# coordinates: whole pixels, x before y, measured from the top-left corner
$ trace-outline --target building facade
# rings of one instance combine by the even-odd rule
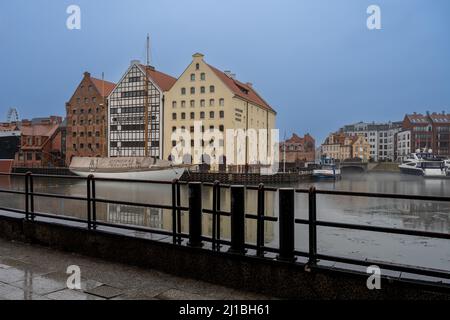
[[[418,149],[422,150],[427,149],[427,150],[431,149],[436,155],[443,156],[450,156],[450,114],[446,114],[445,112],[439,113],[433,113],[427,112],[425,115],[416,113],[406,115],[403,122],[403,129],[411,131],[411,137],[410,152],[414,152]]]
[[[364,162],[368,162],[369,161],[371,156],[370,151],[370,145],[364,135],[360,135],[353,138],[351,142],[352,150],[352,158],[355,159],[361,159],[363,163]]]
[[[130,66],[108,98],[109,106],[108,127],[109,131],[108,154],[111,157],[131,157],[146,156],[158,158],[162,158],[164,145],[164,141],[163,122],[165,110],[165,94],[173,85],[176,81],[176,79],[166,74],[156,70],[154,67],[142,65],[139,61],[132,61]]]
[[[404,130],[406,131],[401,131],[397,133],[397,161],[401,160],[402,159],[406,156],[411,153],[411,131],[409,130]]]
[[[182,157],[184,162],[203,163],[214,162],[225,167],[240,163],[235,169],[239,171],[248,169],[250,165],[258,166],[259,162],[256,156],[261,151],[271,153],[270,147],[271,141],[270,130],[275,128],[276,112],[256,91],[251,83],[244,83],[236,79],[235,75],[228,71],[224,72],[206,63],[202,54],[193,54],[193,60],[166,95],[167,106],[164,119],[166,137],[164,151],[164,158],[167,159],[173,155],[173,148],[178,145],[196,147],[195,150],[182,155],[176,155]],[[236,130],[241,129],[246,132],[250,129],[254,129],[260,133],[259,129],[265,129],[266,144],[260,144],[259,139],[246,138],[244,146],[236,147],[232,150],[227,140],[226,129]],[[189,142],[182,139],[171,139],[172,134],[178,130],[188,133]],[[201,141],[194,141],[195,123],[201,123]],[[218,141],[210,137],[211,132],[219,133],[218,136],[222,136]],[[244,155],[243,163],[245,168],[241,166],[243,162],[238,162],[238,156]],[[226,158],[227,153],[232,155],[235,161]],[[273,161],[278,161],[278,157]]]
[[[60,126],[62,122],[62,118],[57,116],[52,116],[48,118],[38,118],[31,120],[22,120],[21,125],[21,142],[20,151],[16,153],[14,164],[17,167],[61,167],[64,163],[61,153],[61,135]]]
[[[115,87],[114,83],[98,79],[91,77],[90,73],[85,72],[83,78],[70,99],[66,104],[66,124],[64,129],[65,137],[65,154],[66,164],[69,165],[73,156],[86,157],[107,157],[107,97]]]
[[[364,134],[361,133],[357,135],[347,135],[341,132],[330,134],[325,140],[321,147],[321,154],[322,156],[331,158],[336,160],[343,161],[350,159],[360,159],[364,162],[368,162],[370,159],[370,149],[371,147]]]
[[[370,159],[374,161],[395,161],[397,157],[396,142],[396,134],[402,130],[402,122],[376,123],[368,123],[360,122],[352,125],[347,125],[339,130],[345,134],[352,136],[363,135],[370,145]]]
[[[315,161],[315,140],[310,134],[306,134],[303,138],[294,133],[292,137],[281,143],[280,144],[280,162],[291,164],[296,164]]]

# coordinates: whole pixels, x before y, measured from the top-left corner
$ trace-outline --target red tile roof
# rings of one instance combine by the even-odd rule
[[[243,83],[239,81],[228,76],[228,75],[214,67],[208,64],[208,65],[214,72],[229,88],[235,95],[245,100],[256,104],[263,108],[276,113],[276,111],[260,96],[252,86]]]
[[[112,92],[116,85],[116,84],[105,80],[101,80],[96,78],[91,77],[92,82],[95,86],[100,94],[104,97],[108,97],[111,92]],[[103,87],[104,89],[104,94],[103,91]]]
[[[146,70],[147,74],[163,91],[167,91],[170,90],[177,80],[177,79],[169,75],[162,72],[158,71],[151,67],[145,67],[147,66],[141,64],[140,67],[144,70]]]

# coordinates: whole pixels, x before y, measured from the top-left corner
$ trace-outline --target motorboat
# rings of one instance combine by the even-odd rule
[[[416,153],[412,153],[405,157],[402,164],[399,165],[399,168],[402,173],[409,174],[426,177],[435,178],[447,177],[450,172],[450,160],[443,159],[433,155],[431,149],[427,152],[422,152],[421,153],[419,149]]]
[[[312,176],[316,179],[340,179],[341,177],[341,170],[336,164],[333,158],[322,158],[319,167],[313,170]]]
[[[74,157],[71,162],[69,170],[76,175],[84,177],[91,175],[97,178],[122,179],[149,181],[172,181],[176,179],[180,179],[183,174],[189,166],[183,165],[175,165],[168,161],[150,157],[131,157],[109,158]]]

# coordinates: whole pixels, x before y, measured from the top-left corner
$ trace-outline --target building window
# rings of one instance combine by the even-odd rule
[[[205,112],[200,112],[200,118],[203,119],[205,118]]]
[[[96,97],[93,97],[92,100],[93,103],[96,103],[97,100]]]
[[[222,106],[224,106],[224,100],[222,97],[219,101],[219,105]]]
[[[201,80],[204,81],[206,80],[206,76],[205,73],[201,73]]]
[[[181,113],[181,119],[184,120],[186,119],[186,115],[183,111],[183,113]]]
[[[200,93],[203,94],[207,91],[206,90],[204,86],[203,85],[200,89]]]
[[[190,114],[190,119],[195,119],[195,114],[196,113],[192,112]]]
[[[210,93],[214,93],[215,92],[215,88],[212,84],[210,87]]]
[[[203,100],[200,100],[200,105],[201,107],[205,107],[205,100],[201,99]]]
[[[191,81],[195,81],[195,74],[191,74],[190,77]]]
[[[28,161],[34,160],[32,158],[32,154],[33,153],[29,152],[27,154],[26,152],[26,157]]]
[[[210,114],[210,118],[213,119],[214,119],[214,111],[211,111]]]
[[[224,111],[220,111],[220,118],[224,118]]]
[[[84,99],[85,104],[87,104],[89,101],[89,99],[87,98]]]
[[[88,91],[91,92],[92,90],[92,85],[89,85],[88,87]]]
[[[186,107],[186,101],[182,100],[184,101],[181,101],[181,107],[184,108]]]
[[[175,132],[176,131],[176,127],[174,125],[172,128],[172,132]]]
[[[181,88],[181,95],[185,95],[186,93],[186,88]]]
[[[195,129],[194,126],[190,126],[190,132],[193,133]]]
[[[225,126],[221,125],[220,124],[219,129],[222,133],[224,131],[224,127]]]
[[[210,99],[209,104],[212,108],[213,107],[215,103],[215,100],[214,99]]]
[[[82,142],[80,145],[80,149],[84,149],[84,144]]]
[[[193,94],[195,94],[195,87],[191,87],[190,89],[190,93]]]
[[[172,107],[175,108],[177,107],[177,102],[175,101],[172,102]]]
[[[195,107],[195,100],[191,100],[190,103],[190,107],[193,108]]]
[[[76,132],[73,132],[72,136],[75,137],[77,136]]]
[[[196,63],[196,70],[199,70],[200,66],[200,64],[198,63]]]
[[[177,114],[176,113],[172,113],[172,120],[176,120],[177,118]]]

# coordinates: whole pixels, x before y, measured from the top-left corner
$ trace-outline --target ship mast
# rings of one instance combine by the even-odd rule
[[[149,103],[148,99],[149,99],[148,93],[149,89],[149,83],[147,70],[148,70],[150,63],[149,55],[150,45],[150,38],[148,34],[147,36],[147,59],[145,69],[145,86],[144,91],[145,89],[144,98],[144,153],[145,157],[148,157],[149,153],[148,152],[149,139],[148,134],[149,134],[148,130],[149,126]]]

